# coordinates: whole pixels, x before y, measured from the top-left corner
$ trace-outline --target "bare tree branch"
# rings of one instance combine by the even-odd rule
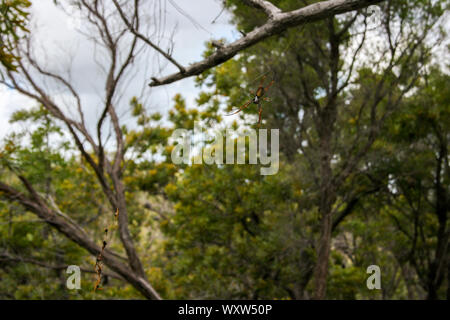
[[[117,0],[113,0],[114,4],[116,7],[123,21],[128,28],[130,32],[143,41],[148,45],[157,51],[173,64],[179,69],[181,73],[185,73],[185,68],[174,59],[173,59],[171,55],[167,53],[151,41],[145,36],[139,32],[138,31],[136,27],[130,22],[121,8],[119,2],[118,4]]]
[[[267,1],[257,0],[248,0],[247,2],[264,10],[269,16],[268,22],[258,27],[238,40],[230,44],[220,48],[210,56],[203,60],[192,64],[185,68],[185,72],[178,72],[159,79],[153,77],[150,86],[158,86],[167,84],[192,76],[197,75],[208,69],[216,66],[230,59],[241,51],[271,36],[281,33],[289,28],[297,26],[303,23],[308,23],[343,13],[359,9],[384,1],[385,0],[331,0],[315,3],[299,9],[287,12],[278,11],[276,7]]]
[[[38,195],[27,181],[24,178],[22,181],[31,195],[27,195],[0,181],[0,190],[6,198],[12,201],[16,201],[27,209],[35,214],[70,239],[96,256],[101,252],[101,248],[91,239],[84,233],[78,225],[74,225],[57,214],[46,205],[42,198]],[[146,298],[160,300],[160,296],[146,280],[131,270],[128,266],[121,262],[114,256],[110,250],[103,251],[103,261],[109,268],[121,276],[143,294]]]

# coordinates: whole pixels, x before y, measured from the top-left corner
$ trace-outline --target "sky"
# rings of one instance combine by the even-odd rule
[[[79,32],[90,33],[77,11],[68,6],[65,12],[54,5],[53,0],[36,0],[32,2],[30,27],[36,58],[46,69],[70,77],[67,71],[71,65],[70,80],[81,96],[88,125],[94,125],[101,108],[99,93],[105,88],[104,75],[94,61],[105,62],[107,58],[101,48],[93,46],[92,42]],[[182,66],[201,60],[206,40],[224,38],[231,42],[238,38],[239,34],[229,22],[230,16],[226,11],[222,11],[221,0],[147,0],[152,11],[151,5],[158,5],[158,21],[165,22],[166,39],[174,31],[173,40],[174,44],[173,56]],[[164,58],[155,54],[154,50],[147,50],[148,54],[136,62],[133,71],[124,83],[127,84],[119,113],[123,115],[126,121],[129,100],[132,96],[141,94],[149,111],[158,111],[164,114],[173,106],[172,99],[176,93],[181,93],[192,107],[199,89],[194,86],[194,77],[188,78],[169,85],[150,89],[148,85],[152,76],[167,75],[177,71],[173,66],[164,62]],[[0,140],[15,128],[8,121],[12,113],[18,109],[36,106],[35,102],[10,89],[0,86]],[[72,99],[66,90],[45,79],[37,80],[48,89],[53,99],[69,111],[73,106]],[[187,13],[195,22],[179,12],[175,6]],[[159,67],[166,64],[165,68],[160,72]]]

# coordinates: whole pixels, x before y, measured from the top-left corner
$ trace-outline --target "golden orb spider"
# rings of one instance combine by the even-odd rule
[[[252,103],[258,105],[259,109],[259,118],[258,125],[260,125],[261,121],[262,110],[261,101],[263,100],[269,102],[271,98],[265,97],[263,97],[270,87],[274,82],[275,81],[271,81],[265,88],[263,85],[265,79],[264,75],[261,79],[260,84],[258,88],[254,94],[251,90],[250,92],[253,96],[253,98],[249,100],[235,112],[225,115],[228,116],[233,115],[238,113],[249,106]]]

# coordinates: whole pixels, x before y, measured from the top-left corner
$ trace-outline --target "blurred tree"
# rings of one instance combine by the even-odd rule
[[[14,42],[19,38],[22,32],[28,32],[26,26],[29,13],[25,10],[31,6],[31,2],[27,0],[10,0],[6,1],[2,0],[0,4],[0,64],[9,70],[14,71],[17,69],[16,60],[20,58],[12,53]]]
[[[383,177],[383,196],[373,199],[373,209],[382,211],[382,215],[391,221],[393,231],[398,235],[391,240],[389,249],[403,269],[411,287],[415,287],[419,297],[425,296],[429,299],[444,299],[448,294],[449,245],[450,229],[448,216],[450,187],[450,172],[448,151],[450,134],[448,126],[450,119],[450,92],[448,88],[450,77],[442,73],[438,67],[432,67],[427,77],[422,78],[418,90],[404,102],[404,106],[389,119],[385,135],[379,140],[372,156],[374,169],[378,178]],[[448,287],[444,287],[445,279]]]
[[[182,72],[186,71],[170,55],[171,49],[162,49],[157,46],[164,30],[157,29],[163,24],[154,23],[146,24],[148,14],[157,17],[158,5],[153,7],[154,12],[138,0],[132,3],[124,1],[99,1],[91,2],[79,0],[65,2],[55,1],[60,7],[71,5],[84,16],[86,33],[96,46],[101,46],[105,58],[99,69],[104,72],[104,89],[99,93],[101,109],[97,117],[88,120],[95,123],[95,131],[88,127],[85,115],[87,107],[75,85],[65,76],[46,67],[35,50],[35,44],[30,38],[20,39],[16,38],[18,30],[12,23],[25,30],[22,21],[26,16],[22,10],[29,2],[17,0],[5,2],[2,18],[6,26],[5,32],[12,35],[14,40],[7,43],[8,54],[21,58],[13,62],[13,56],[5,56],[5,79],[0,79],[2,84],[34,100],[48,112],[48,116],[64,124],[64,132],[69,135],[77,153],[95,175],[97,185],[102,193],[103,200],[107,202],[111,213],[119,211],[118,222],[119,236],[127,258],[108,248],[103,255],[103,263],[131,284],[147,298],[156,299],[161,298],[151,285],[138,250],[139,234],[133,234],[133,221],[137,221],[129,201],[128,181],[133,185],[133,179],[126,176],[132,151],[138,153],[137,157],[156,147],[141,139],[149,139],[163,143],[169,131],[158,128],[150,129],[145,125],[152,119],[143,115],[136,119],[137,125],[144,128],[127,136],[127,128],[119,117],[120,100],[125,79],[137,60],[138,55],[144,53],[147,45],[178,67]],[[4,198],[11,202],[18,203],[95,256],[102,252],[101,248],[75,219],[66,219],[67,214],[58,209],[60,199],[54,199],[55,205],[47,196],[53,178],[46,178],[46,185],[40,184],[40,172],[51,176],[51,172],[24,171],[19,160],[17,168],[7,160],[3,165],[13,176],[0,183],[0,190]],[[138,182],[146,188],[153,184],[160,188],[167,182],[162,179],[175,170],[170,166],[160,166],[144,161],[129,166],[137,172],[149,170]],[[340,3],[335,7],[331,1],[311,12],[309,17],[316,20],[340,12],[347,12],[382,0],[359,0]],[[67,104],[57,100],[46,85],[50,82],[70,96]],[[305,18],[301,12],[296,13],[278,26],[279,30],[291,27],[296,17]],[[272,16],[271,12],[280,12],[264,1],[259,1],[259,7]],[[135,101],[131,101],[138,115],[142,107]],[[4,155],[9,156],[9,145],[6,143]],[[12,152],[9,159],[13,161],[18,156]],[[218,57],[216,64],[225,61],[224,57]],[[111,129],[109,136],[105,133]]]
[[[89,109],[72,83],[62,76],[45,69],[37,59],[28,38],[16,42],[17,74],[4,67],[8,80],[1,83],[37,101],[40,107],[15,113],[11,119],[22,129],[4,139],[0,152],[0,206],[2,250],[0,257],[1,292],[5,298],[54,298],[137,297],[138,292],[148,298],[214,298],[283,299],[332,298],[341,299],[376,298],[442,298],[448,261],[447,194],[448,186],[447,121],[448,78],[437,71],[428,72],[432,48],[443,36],[439,23],[448,1],[384,1],[375,23],[368,10],[363,9],[290,29],[290,24],[281,25],[276,37],[257,41],[230,60],[199,75],[196,81],[202,88],[194,108],[189,108],[181,95],[176,95],[166,123],[160,114],[147,112],[148,106],[136,97],[126,106],[133,118],[128,123],[119,117],[121,86],[126,86],[126,76],[147,44],[179,67],[167,53],[155,45],[143,32],[139,2],[114,1],[115,8],[102,2],[75,1],[105,50],[105,73],[100,113],[87,124],[84,112]],[[211,128],[231,128],[236,135],[254,124],[255,109],[249,108],[231,123],[223,121],[222,112],[240,105],[263,76],[276,80],[271,90],[272,105],[266,104],[262,116],[267,128],[280,128],[281,140],[280,172],[273,176],[260,176],[259,165],[174,165],[169,158],[176,142],[169,138],[175,128],[192,129],[196,120]],[[93,257],[99,253],[104,227],[109,225],[115,209],[119,209],[119,237],[112,237],[105,253],[105,286],[111,281],[115,288],[94,294],[89,282],[82,282],[86,289],[70,295],[64,287],[64,266],[77,263],[85,273],[93,272]],[[238,29],[245,35],[270,21],[269,9],[254,4],[267,1],[226,1]],[[382,266],[382,292],[365,288],[366,268],[373,263]],[[221,57],[226,44],[208,43],[204,61],[214,60],[213,67],[233,56]],[[72,102],[65,106],[42,84],[52,80],[70,96]],[[284,11],[298,9],[298,1],[281,0],[272,2]],[[434,105],[436,110],[421,114],[424,103]],[[195,149],[212,147],[211,139],[197,144]],[[420,173],[415,175],[414,164],[421,163]],[[408,245],[411,253],[405,258],[403,251]],[[318,1],[304,1],[305,6]]]
[[[76,153],[76,147],[64,131],[46,109],[41,106],[27,111],[23,109],[12,114],[11,123],[21,124],[22,130],[17,130],[6,138],[0,152],[1,169],[0,174],[1,179],[12,187],[21,188],[21,180],[33,185],[36,195],[48,204],[48,208],[57,216],[71,224],[76,224],[85,235],[93,239],[102,239],[104,229],[111,225],[113,215],[101,189],[96,182],[96,174],[85,160]],[[0,268],[3,272],[1,292],[5,298],[28,299],[83,299],[120,297],[125,298],[136,298],[140,295],[120,274],[110,269],[104,271],[103,286],[108,285],[108,290],[93,292],[94,274],[94,260],[90,258],[90,253],[53,229],[43,217],[36,218],[33,211],[14,202],[0,202],[0,230],[1,236]],[[150,185],[149,177],[155,179],[150,173],[158,168],[158,182],[164,187],[163,167],[153,161],[138,162],[143,154],[163,143],[169,131],[156,125],[160,117],[157,113],[148,117],[144,112],[136,98],[131,103],[136,118],[147,117],[141,128],[126,133],[127,147],[134,156],[127,159],[124,183],[127,187],[126,201],[130,211],[130,233],[137,243],[146,245],[141,249],[151,254],[149,229],[154,220],[154,216],[146,214],[139,188],[144,183]],[[80,265],[82,272],[82,291],[70,291],[65,287],[67,265]],[[107,246],[120,260],[124,260],[121,244],[114,233]],[[151,280],[158,276],[158,270],[148,267],[147,271]],[[2,189],[0,196],[5,197],[11,189]],[[166,176],[172,172],[169,165]],[[158,279],[159,284],[163,285],[162,280]]]
[[[442,14],[448,5],[448,1],[399,1],[382,3],[376,17],[370,17],[370,10],[360,10],[346,15],[333,17],[311,24],[295,28],[276,38],[265,41],[241,53],[237,58],[200,75],[197,80],[199,84],[212,88],[201,95],[199,101],[207,106],[209,101],[221,96],[226,97],[228,108],[242,105],[246,95],[263,75],[275,80],[275,84],[271,89],[272,104],[266,106],[263,113],[268,128],[280,128],[281,148],[289,163],[298,169],[292,174],[308,188],[299,202],[297,215],[309,210],[317,212],[319,221],[312,224],[316,241],[309,249],[315,248],[316,256],[307,256],[314,261],[303,261],[302,265],[314,265],[314,298],[325,298],[329,259],[332,248],[332,233],[363,197],[378,192],[380,188],[366,176],[366,157],[389,116],[401,106],[401,101],[415,86],[419,77],[425,73],[425,66],[429,60],[431,47],[438,44],[444,33],[439,33]],[[244,34],[261,24],[262,14],[240,1],[227,1],[228,5],[234,16],[234,21]],[[273,1],[277,6],[287,11],[297,6],[295,1]],[[241,115],[256,113],[255,108],[247,108]],[[206,56],[215,50],[212,44]]]

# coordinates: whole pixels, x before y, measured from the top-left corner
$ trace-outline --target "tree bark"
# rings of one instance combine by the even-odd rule
[[[427,300],[438,300],[438,291],[442,283],[445,276],[445,268],[448,263],[449,232],[446,230],[447,226],[447,222],[448,202],[446,190],[441,181],[442,177],[442,171],[444,171],[444,175],[448,173],[448,169],[445,165],[445,159],[448,159],[448,155],[446,142],[438,130],[435,126],[440,146],[439,155],[437,161],[435,183],[436,200],[435,211],[439,224],[437,236],[437,242],[435,256],[429,267],[427,283]]]
[[[321,299],[325,298],[328,269],[328,263],[331,244],[332,224],[332,206],[336,199],[336,193],[333,184],[333,178],[331,164],[332,154],[331,145],[332,129],[334,122],[335,105],[324,109],[319,129],[320,143],[320,186],[319,213],[321,217],[320,236],[317,248],[317,259],[314,274],[315,282],[314,299]]]
[[[320,195],[319,200],[319,213],[321,217],[320,237],[317,249],[317,260],[314,273],[315,279],[314,299],[324,299],[326,294],[326,287],[328,271],[328,265],[331,246],[331,239],[333,222],[332,219],[332,208],[333,204],[336,200],[336,187],[333,180],[333,174],[331,166],[331,162],[333,155],[332,141],[337,114],[337,105],[338,82],[339,62],[340,56],[339,49],[340,39],[336,32],[334,24],[336,19],[333,17],[328,19],[330,54],[329,66],[330,70],[330,85],[331,89],[327,97],[327,101],[326,106],[318,110],[317,128],[319,139],[319,158],[320,164],[319,177],[320,181],[319,188]]]

